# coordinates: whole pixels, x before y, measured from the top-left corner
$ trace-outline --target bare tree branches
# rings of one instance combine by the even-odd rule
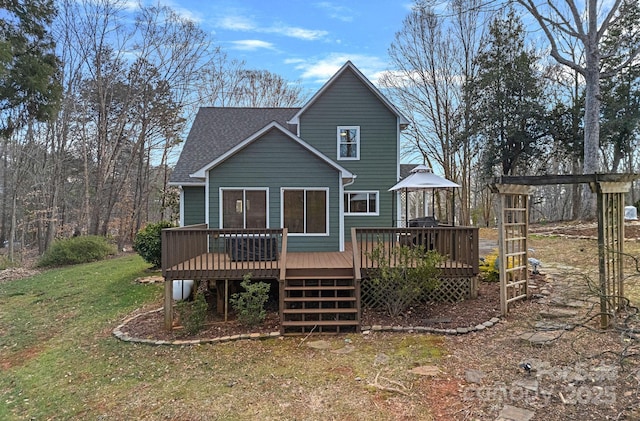
[[[471,170],[475,154],[470,139],[465,133],[469,124],[469,115],[463,86],[475,71],[473,59],[478,51],[484,13],[479,0],[459,0],[452,3],[453,15],[447,18],[440,16],[429,2],[424,1],[418,2],[403,23],[403,28],[397,33],[389,51],[394,70],[381,77],[381,84],[412,122],[405,137],[410,146],[407,153],[414,158],[419,157],[434,167],[441,167],[445,177],[459,182],[463,187],[458,209],[460,213],[459,218],[464,223],[470,220],[469,204],[471,200]]]

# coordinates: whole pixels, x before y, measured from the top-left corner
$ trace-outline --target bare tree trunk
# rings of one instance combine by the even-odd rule
[[[571,186],[572,198],[572,203],[573,203],[571,216],[573,220],[577,220],[581,217],[583,210],[582,204],[583,198],[582,200],[583,194],[584,186],[578,184],[574,184]],[[573,162],[573,173],[576,174],[580,173],[580,166],[579,161],[575,160]]]
[[[620,10],[622,0],[599,5],[597,0],[586,0],[586,11],[581,11],[575,0],[556,1],[567,5],[567,9],[562,9],[552,0],[538,4],[533,0],[517,0],[536,20],[542,29],[550,44],[550,55],[558,62],[573,69],[584,77],[586,97],[584,123],[584,141],[583,174],[591,174],[599,171],[600,78],[612,77],[635,60],[640,53],[640,49],[625,51],[625,59],[621,64],[605,73],[601,72],[600,59],[600,42],[611,25],[621,19]],[[586,185],[582,190],[582,216],[589,219],[595,216],[595,199]],[[564,40],[558,32],[570,40],[576,41],[583,46],[584,64],[575,57],[567,56],[563,43]]]
[[[2,144],[3,149],[2,152],[2,158],[3,166],[2,170],[3,178],[2,211],[1,220],[0,241],[4,242],[7,238],[7,230],[8,214],[9,204],[8,204],[10,196],[9,197],[10,188],[9,181],[10,175],[8,169],[8,139],[4,138]]]
[[[584,73],[586,87],[585,94],[585,118],[583,174],[594,174],[600,170],[598,157],[599,147],[600,117],[600,56],[597,32],[597,0],[589,0],[588,13],[588,31],[586,35],[585,52],[586,67]],[[583,189],[583,219],[591,219],[595,218],[596,198],[586,184]]]
[[[17,216],[16,218],[17,210],[17,193],[15,188],[12,195],[12,200],[10,214],[10,228],[8,242],[8,258],[10,262],[14,262],[14,252],[15,254],[14,245],[16,236],[17,228],[16,229],[17,221]]]
[[[51,144],[52,164],[53,168],[49,183],[49,191],[50,197],[47,212],[47,218],[48,222],[47,229],[44,241],[43,248],[45,251],[52,244],[57,234],[58,224],[58,219],[59,197],[60,187],[64,180],[62,176],[62,165],[61,161],[64,155],[64,149],[61,144],[56,139],[56,135],[55,130],[50,129]],[[54,125],[49,127],[55,127]]]

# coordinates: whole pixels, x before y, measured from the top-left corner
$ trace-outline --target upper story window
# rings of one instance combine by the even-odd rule
[[[378,192],[372,191],[344,192],[344,213],[347,215],[379,215],[378,200]]]
[[[337,133],[338,157],[339,160],[360,160],[360,126],[337,126]]]

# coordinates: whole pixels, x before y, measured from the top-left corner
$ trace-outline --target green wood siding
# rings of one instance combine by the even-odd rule
[[[184,225],[192,225],[205,223],[205,186],[183,186],[183,221]]]
[[[288,251],[339,251],[339,231],[340,181],[339,172],[320,159],[312,155],[305,149],[280,131],[273,129],[238,153],[221,163],[209,172],[209,223],[211,227],[219,227],[220,219],[219,208],[220,188],[268,188],[269,228],[281,228],[281,188],[302,188],[306,187],[329,188],[329,236],[300,236],[288,235]]]
[[[359,227],[392,226],[392,207],[393,195],[387,190],[397,182],[398,154],[398,119],[379,99],[352,71],[348,70],[343,73],[309,108],[300,118],[300,133],[302,138],[339,164],[357,175],[356,181],[344,189],[348,191],[379,191],[380,209],[379,216],[345,216],[345,238],[350,239],[350,228],[354,226]],[[337,160],[337,126],[360,126],[360,161]]]

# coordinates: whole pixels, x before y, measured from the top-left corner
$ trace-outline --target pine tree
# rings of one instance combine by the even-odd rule
[[[478,138],[482,147],[481,161],[484,175],[488,177],[495,175],[497,170],[501,174],[510,175],[527,172],[529,160],[534,158],[542,152],[541,142],[546,134],[543,127],[545,111],[542,105],[542,89],[536,69],[536,56],[525,49],[525,33],[520,19],[511,8],[503,18],[496,18],[491,24],[482,50],[475,61],[478,66],[478,74],[468,87],[473,108],[473,132]]]
[[[621,18],[612,24],[603,39],[602,47],[604,72],[616,67],[620,70],[601,81],[601,114],[600,139],[601,147],[604,151],[605,170],[618,173],[621,162],[626,158],[627,166],[626,171],[634,172],[631,163],[630,156],[633,151],[637,137],[640,132],[640,64],[636,61],[621,65],[629,54],[640,45],[640,6],[635,1],[625,0],[620,8]]]
[[[53,0],[4,0],[3,5],[4,14],[0,18],[0,111],[3,115],[0,125],[0,133],[7,136],[30,120],[43,121],[51,119],[55,114],[61,93],[58,77],[60,64],[55,54],[55,44],[47,30],[55,15]]]

